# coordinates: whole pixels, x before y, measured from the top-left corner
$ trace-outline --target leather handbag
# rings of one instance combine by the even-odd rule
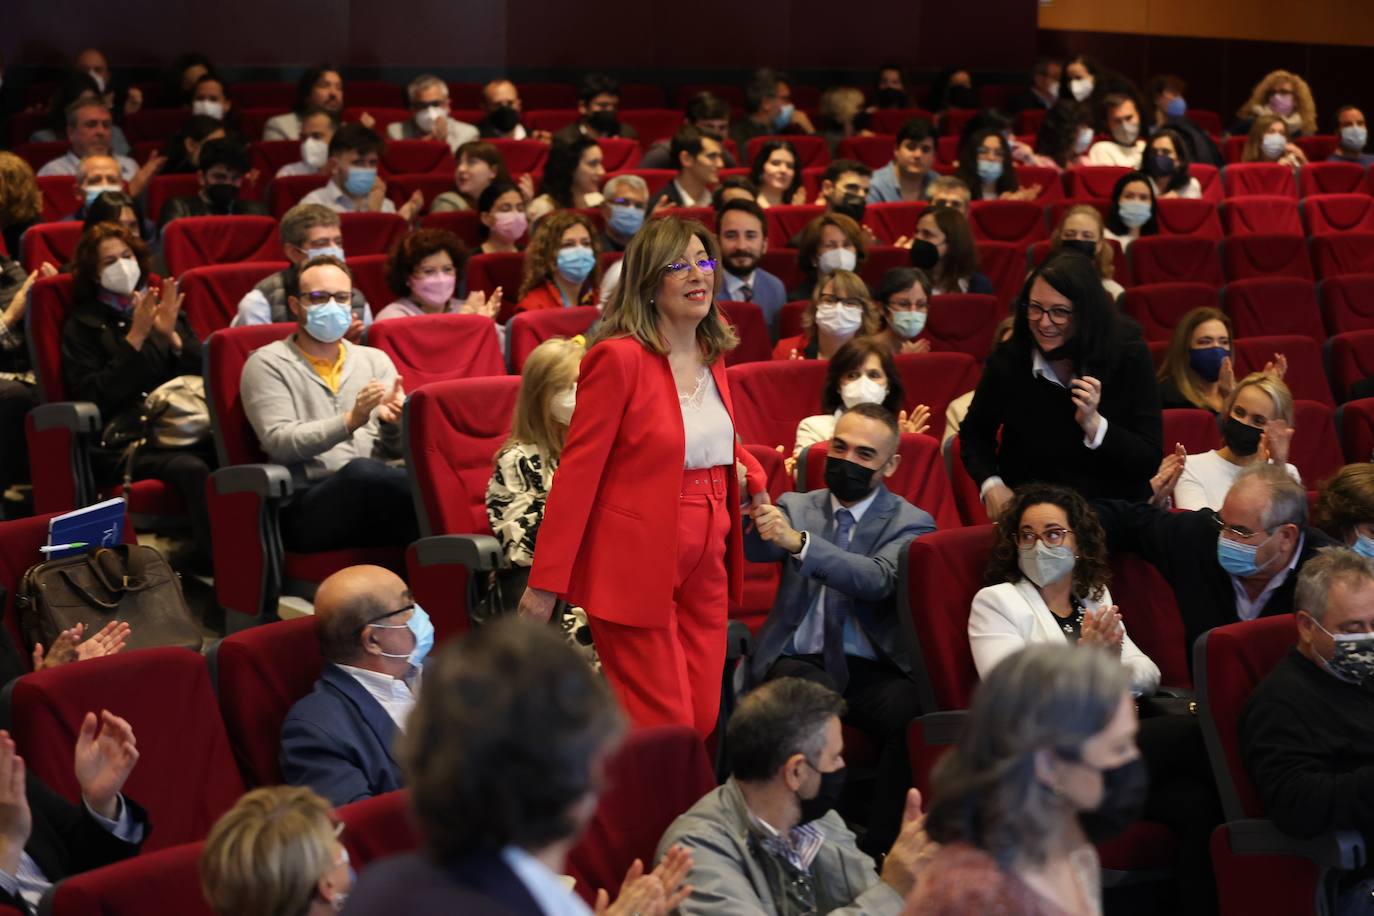
[[[201,650],[202,633],[185,600],[179,579],[160,552],[148,546],[132,544],[95,550],[34,565],[23,575],[16,601],[20,630],[30,651],[37,642],[50,647],[60,632],[81,623],[88,637],[112,621],[125,621],[132,627],[126,649],[172,646]]]

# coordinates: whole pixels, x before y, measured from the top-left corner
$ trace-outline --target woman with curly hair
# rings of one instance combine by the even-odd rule
[[[561,209],[551,213],[537,225],[525,253],[523,274],[518,299],[517,312],[598,304],[600,269],[597,259],[599,251],[595,227],[585,215]]]
[[[440,229],[420,229],[403,236],[390,252],[386,265],[386,277],[389,288],[398,298],[376,314],[376,321],[426,314],[440,314],[454,312],[495,317],[501,306],[502,289],[498,286],[489,298],[480,290],[471,292],[465,301],[455,298],[455,290],[468,254],[466,247],[454,233]]]
[[[1153,694],[1160,682],[1160,669],[1130,639],[1107,586],[1110,578],[1105,533],[1088,502],[1074,490],[1056,485],[1032,483],[1019,488],[997,524],[995,543],[986,574],[988,585],[975,595],[968,626],[970,646],[979,676],[986,676],[1003,658],[1032,643],[1061,642],[1110,650],[1131,671],[1131,692],[1138,696]]]
[[[20,236],[39,219],[42,209],[42,200],[33,170],[26,161],[10,152],[0,152],[0,232],[6,248],[14,258],[20,254]]]
[[[1285,70],[1274,70],[1267,74],[1255,85],[1249,98],[1237,112],[1237,121],[1228,132],[1234,134],[1248,133],[1255,119],[1265,116],[1275,116],[1284,122],[1290,136],[1317,133],[1317,109],[1310,89],[1304,78]]]
[[[1366,557],[1374,558],[1374,464],[1366,463],[1347,464],[1321,485],[1314,514],[1315,524],[1327,533]]]

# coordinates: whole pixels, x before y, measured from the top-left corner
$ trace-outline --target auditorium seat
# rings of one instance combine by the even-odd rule
[[[1177,282],[1201,282],[1217,287],[1223,286],[1221,260],[1217,252],[1217,243],[1209,239],[1180,236],[1155,235],[1141,237],[1133,242],[1127,251],[1130,261],[1131,273],[1136,284],[1147,284]]]
[[[945,431],[945,414],[950,403],[975,388],[981,373],[981,362],[966,354],[955,352],[936,352],[917,354],[898,354],[894,360],[905,390],[908,410],[918,404],[925,404],[931,411],[929,435],[941,439]]]
[[[1231,317],[1235,336],[1241,337],[1265,335],[1303,335],[1320,342],[1326,338],[1317,302],[1315,285],[1311,281],[1281,276],[1264,276],[1234,281],[1223,288],[1220,293],[1223,310]]]
[[[1223,223],[1227,237],[1257,234],[1281,234],[1302,235],[1303,231],[1298,211],[1298,201],[1293,197],[1256,194],[1231,198],[1221,205]]]
[[[1191,282],[1166,282],[1140,285],[1126,289],[1120,301],[1121,310],[1140,324],[1147,341],[1170,341],[1175,328],[1186,314],[1196,308],[1218,306],[1218,291],[1210,284]]]
[[[83,223],[76,221],[57,221],[59,222],[37,223],[26,230],[21,239],[22,252],[11,252],[11,256],[18,256],[26,272],[36,270],[45,262],[51,263],[55,268],[61,269],[72,260],[83,229]]]
[[[28,141],[19,143],[13,147],[12,152],[31,166],[35,173],[39,171],[49,162],[65,155],[70,150],[70,144],[65,140],[58,141]]]
[[[43,176],[36,179],[41,197],[42,209],[39,220],[49,222],[62,220],[76,212],[78,204],[75,195],[75,176]]]
[[[1238,162],[1227,165],[1222,174],[1225,196],[1229,198],[1252,195],[1274,195],[1294,198],[1298,196],[1294,170],[1289,166],[1276,163],[1243,163]]]
[[[281,140],[266,141],[257,140],[249,144],[250,159],[254,167],[260,171],[260,179],[264,185],[274,180],[279,169],[287,165],[301,161],[301,145],[299,141]]]
[[[1330,277],[1319,282],[1317,287],[1325,328],[1328,334],[1336,334],[1347,331],[1374,329],[1374,274],[1352,274],[1343,276]]]
[[[1353,463],[1362,463],[1374,461],[1374,398],[1364,398],[1345,402],[1337,409],[1337,423],[1342,444],[1342,448],[1346,461]]]
[[[941,124],[945,135],[959,137],[962,141],[964,130],[964,126],[978,114],[978,108],[954,108],[946,108],[942,113]]]
[[[1362,193],[1332,193],[1328,194],[1314,194],[1306,197],[1300,202],[1302,219],[1308,235],[1313,236],[1336,233],[1374,231],[1374,198]]]
[[[768,235],[770,242],[770,248],[779,249],[790,245],[793,238],[801,233],[812,220],[826,211],[824,206],[811,204],[795,205],[773,205],[764,211],[768,225]]]
[[[403,174],[387,176],[386,196],[398,209],[408,201],[415,191],[420,191],[424,203],[418,212],[425,214],[437,196],[449,191],[453,191],[455,186],[452,173],[439,172],[428,174]],[[478,214],[474,211],[442,211],[432,216],[448,215],[449,213],[468,214],[473,218],[475,224]],[[471,247],[478,243],[474,229],[472,237],[475,241],[469,242],[465,237],[464,242]]]
[[[1019,186],[1023,188],[1039,185],[1040,191],[1032,202],[1043,205],[1064,199],[1064,190],[1062,178],[1057,169],[1047,167],[1016,165],[1015,169]]]
[[[1017,114],[1016,127],[1018,133],[1034,135],[1038,133],[1048,110],[1038,107],[1031,109],[1024,109]]]
[[[802,323],[804,316],[810,305],[810,300],[795,300],[784,303],[779,312],[777,320],[778,339],[784,339],[798,335],[803,332]]]
[[[201,188],[201,178],[198,172],[181,174],[157,175],[152,178],[147,187],[144,214],[151,220],[160,221],[166,204],[173,198],[196,196]],[[254,177],[251,173],[244,176],[238,195],[241,200],[260,201],[266,180]]]
[[[530,131],[546,131],[554,133],[578,121],[579,115],[575,107],[549,109],[545,108],[533,108],[526,104],[523,109],[521,123]]]
[[[508,353],[507,362],[512,373],[519,375],[528,356],[541,342],[556,337],[571,338],[587,331],[600,314],[600,310],[592,305],[558,309],[542,309],[516,314],[509,323],[506,338]]]
[[[801,420],[819,412],[820,401],[828,366],[825,360],[775,360],[734,366],[727,369],[737,435],[742,443],[772,446],[782,445],[789,450],[794,443],[797,426]]]
[[[153,912],[175,913],[179,916],[212,916],[212,911],[205,899],[201,883],[199,864],[203,843],[196,841],[147,852],[117,863],[73,875],[61,881],[45,894],[37,911],[52,916],[139,916]],[[10,908],[0,906],[0,915]]]
[[[725,319],[733,326],[739,338],[739,345],[725,354],[726,366],[770,360],[773,344],[771,332],[761,308],[756,303],[718,300],[717,305]]]
[[[336,817],[343,826],[339,839],[348,850],[352,865],[360,870],[380,859],[418,850],[421,840],[410,809],[410,792],[402,789],[347,804],[336,809]]]
[[[1009,242],[1024,246],[1049,236],[1045,222],[1044,206],[1033,202],[1014,200],[974,200],[969,206],[969,224],[976,241],[990,241]]]
[[[524,109],[566,109],[575,110],[577,105],[576,88],[571,82],[527,82],[521,81],[519,88]]]
[[[841,140],[837,149],[836,158],[853,160],[865,164],[876,171],[892,161],[895,144],[895,135],[882,133],[870,135],[847,137]]]
[[[1339,143],[1339,138],[1331,134],[1310,134],[1297,137],[1293,142],[1303,151],[1309,162],[1324,162],[1337,150]]]
[[[968,355],[980,362],[985,361],[992,348],[992,337],[998,323],[1009,312],[995,295],[944,293],[930,297],[927,323],[921,338],[929,341],[933,352],[951,351]]]
[[[1131,170],[1124,167],[1110,166],[1073,166],[1066,170],[1068,198],[1075,200],[1087,198],[1111,200],[1116,183]]]
[[[471,249],[476,250],[481,245],[480,229],[481,225],[479,213],[472,210],[450,210],[430,213],[421,218],[421,228],[431,229],[445,229],[454,233]]]
[[[1282,353],[1288,360],[1288,371],[1284,379],[1295,398],[1314,400],[1331,407],[1335,405],[1322,363],[1319,345],[1311,337],[1284,335],[1240,337],[1233,341],[1233,354],[1235,361],[1235,374],[1238,379],[1251,372],[1262,371],[1267,363],[1275,359],[1275,354]]]
[[[1172,453],[1176,444],[1182,444],[1190,455],[1203,453],[1220,448],[1221,443],[1216,414],[1200,408],[1167,408],[1162,411],[1163,425],[1163,447],[1166,454]]]
[[[1366,168],[1358,163],[1314,161],[1299,169],[1299,184],[1301,193],[1304,198],[1315,195],[1358,193],[1365,175]]]
[[[758,266],[779,278],[785,290],[790,292],[801,282],[802,274],[797,258],[797,250],[785,247],[785,240],[780,240],[775,246],[770,243],[770,248],[764,252]],[[779,326],[779,336],[788,336],[783,334]]]
[[[872,203],[866,205],[864,223],[881,239],[891,245],[904,236],[909,239],[915,237],[917,223],[928,206],[924,201]]]
[[[491,143],[497,150],[509,173],[514,176],[526,173],[542,171],[548,155],[549,143],[530,139],[518,140],[503,138],[492,138],[485,141]]]
[[[1216,206],[1212,201],[1183,198],[1163,198],[1156,201],[1155,215],[1159,233],[1165,235],[1180,235],[1208,239],[1221,239],[1224,235]]]
[[[1112,251],[1112,278],[1128,290],[1134,285],[1130,273],[1130,265],[1118,241],[1114,239],[1107,239],[1106,244]],[[1053,241],[1046,239],[1034,243],[1027,248],[1025,268],[1027,272],[1033,270],[1041,264],[1053,249]]]
[[[870,113],[870,127],[877,134],[895,136],[908,121],[915,119],[933,120],[932,113],[924,109],[914,107],[901,109],[878,109]],[[889,161],[891,158],[891,147],[889,147]]]
[[[389,179],[392,175],[438,173],[451,175],[456,167],[456,160],[447,142],[423,139],[388,140],[379,155],[379,170],[383,177]]]
[[[1300,234],[1271,234],[1265,233],[1226,238],[1220,243],[1222,260],[1228,281],[1265,276],[1280,276],[1311,280],[1314,276],[1305,238]]]
[[[649,215],[649,219],[663,218],[670,215],[683,220],[691,220],[701,223],[711,234],[716,232],[716,217],[715,210],[711,207],[670,207],[658,213]]]
[[[323,174],[285,176],[273,179],[269,189],[269,209],[272,215],[278,219],[310,193],[325,186],[329,181],[330,175]]]
[[[1189,175],[1198,179],[1201,190],[1201,199],[1215,204],[1221,202],[1224,198],[1223,186],[1220,175],[1220,169],[1212,165],[1194,162],[1189,167]]]
[[[212,332],[228,327],[237,312],[239,301],[263,279],[290,266],[286,261],[252,261],[240,263],[207,265],[189,269],[179,277],[180,289],[185,298],[182,307],[194,332],[203,342]]]
[[[276,261],[282,256],[276,220],[267,216],[211,216],[181,218],[170,223],[163,229],[163,250],[169,272],[175,276],[192,267],[246,261]]]
[[[351,257],[358,255],[388,254],[392,248],[408,231],[406,220],[396,213],[372,212],[345,212],[339,214],[345,252]]]
[[[930,514],[939,529],[959,528],[961,522],[944,466],[938,433],[933,430],[926,434],[902,433],[898,451],[900,461],[893,475],[884,479],[883,483],[890,491]],[[797,462],[799,489],[805,491],[825,488],[825,466],[831,440],[824,440],[804,448]]]
[[[1334,335],[1328,342],[1330,361],[1331,381],[1339,402],[1350,399],[1352,386],[1357,382],[1374,377],[1374,329],[1367,329],[1348,331]]]
[[[990,520],[981,500],[980,489],[969,473],[961,458],[961,446],[959,435],[954,435],[945,440],[943,446],[946,468],[961,518],[967,526],[988,524]]]
[[[503,298],[502,310],[497,321],[509,320],[518,301],[524,262],[524,252],[500,252],[496,253],[477,253],[468,258],[466,265],[466,286],[469,293],[480,290],[490,297],[499,286],[502,290]]]
[[[1091,206],[1098,210],[1105,221],[1113,210],[1113,206],[1108,198],[1070,198],[1049,203],[1046,208],[1048,225],[1055,227],[1059,226],[1067,210],[1077,206]]]
[[[492,320],[484,316],[458,313],[420,315],[374,323],[368,330],[368,345],[377,348],[389,356],[409,393],[424,385],[457,378],[505,375],[506,365]]]
[[[994,287],[994,294],[1000,303],[1009,308],[1015,302],[1023,287],[1026,276],[1025,263],[1025,246],[1014,242],[979,241],[975,243],[978,259],[978,271],[986,275]]]
[[[1362,273],[1374,273],[1374,231],[1368,232],[1352,232],[1315,236],[1310,243],[1312,258],[1318,277],[1323,278]]]
[[[910,266],[910,250],[905,247],[885,245],[872,245],[867,248],[866,256],[858,270],[859,275],[867,284],[870,290],[879,288],[883,277],[891,268]]]
[[[1319,483],[1337,471],[1344,463],[1343,454],[1332,407],[1312,400],[1297,399],[1294,403],[1295,414],[1294,427],[1296,431],[1290,446],[1289,462],[1297,467],[1308,490],[1315,491]]]

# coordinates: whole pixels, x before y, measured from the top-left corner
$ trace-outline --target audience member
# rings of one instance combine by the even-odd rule
[[[457,312],[495,317],[500,308],[502,290],[498,286],[489,298],[480,290],[471,292],[465,301],[457,299],[454,294],[468,255],[466,247],[454,233],[443,229],[418,229],[400,238],[389,254],[386,266],[387,283],[392,293],[399,297],[376,315],[378,321],[421,315]]]
[[[1041,57],[1036,59],[1030,72],[1030,85],[1010,100],[1007,107],[1010,114],[1026,110],[1052,109],[1059,102],[1063,65],[1059,60],[1048,57]]]
[[[905,390],[891,353],[877,335],[869,337],[855,337],[840,346],[830,360],[820,399],[822,413],[801,419],[796,431],[792,454],[794,460],[809,446],[830,440],[842,415],[861,404],[880,405],[896,418],[899,432],[919,433],[925,430],[924,420],[930,415],[927,405],[918,405],[913,412],[913,419],[908,421],[905,409]]]
[[[973,87],[971,73],[966,69],[957,66],[946,68],[937,74],[931,86],[927,106],[933,112],[942,113],[950,109],[971,110],[979,108],[977,94]]]
[[[1333,538],[1363,556],[1374,560],[1374,463],[1348,463],[1321,485],[1314,513],[1315,525]]]
[[[751,167],[750,179],[758,189],[757,202],[762,208],[787,204],[796,205],[806,203],[806,192],[802,185],[802,176],[796,151],[790,142],[781,139],[768,141],[760,146]]]
[[[866,211],[866,205],[872,178],[872,171],[867,165],[853,160],[834,159],[826,168],[823,174],[816,203],[824,205],[829,212],[843,214],[861,225]],[[870,240],[876,244],[878,240],[874,237]],[[871,236],[865,227],[865,234]]]
[[[76,220],[84,220],[88,206],[97,197],[106,192],[124,193],[126,187],[121,174],[118,163],[113,157],[104,155],[90,155],[80,161],[75,177],[74,193],[77,206],[75,212],[67,219]]]
[[[341,74],[333,65],[319,64],[306,69],[298,82],[296,96],[292,111],[272,117],[264,125],[263,140],[301,140],[301,118],[307,109],[317,107],[341,115],[344,105],[343,84]]]
[[[204,144],[213,140],[224,140],[227,136],[223,122],[207,115],[195,114],[189,116],[176,133],[169,137],[163,147],[163,155],[166,159],[166,163],[161,170],[160,174],[191,174],[198,170],[200,152]]]
[[[1114,251],[1106,240],[1106,226],[1101,212],[1092,204],[1075,204],[1066,209],[1060,223],[1051,234],[1051,249],[1070,248],[1089,256],[1095,264],[1104,289],[1114,302],[1124,293],[1124,287],[1114,279]]]
[[[240,300],[232,326],[289,322],[297,319],[289,306],[289,300],[299,295],[299,268],[316,256],[329,255],[344,261],[343,237],[338,212],[319,204],[300,203],[288,210],[280,220],[279,227],[283,253],[290,266],[265,278]],[[364,330],[372,323],[373,313],[362,293],[354,288],[351,303],[352,319],[345,336],[353,343],[360,343]]]
[[[801,318],[801,333],[778,341],[773,350],[773,359],[831,359],[843,344],[858,336],[872,336],[880,330],[882,319],[877,305],[872,301],[866,283],[856,274],[842,267],[821,272],[807,308]]]
[[[968,185],[955,176],[938,175],[928,185],[928,202],[932,208],[950,208],[967,217],[971,195]]]
[[[712,207],[718,210],[727,202],[737,199],[756,201],[757,195],[757,188],[746,176],[734,175],[723,179],[712,193]]]
[[[1374,153],[1364,152],[1368,139],[1368,131],[1365,117],[1361,109],[1352,105],[1345,105],[1338,109],[1336,115],[1337,131],[1339,138],[1338,146],[1327,161],[1350,161],[1366,167],[1374,163]]]
[[[955,175],[976,192],[976,199],[983,200],[1011,199],[1020,200],[1032,199],[1039,193],[1040,185],[1022,189],[1018,180],[1007,141],[997,129],[985,128],[973,133],[962,146]]]
[[[686,123],[707,134],[720,138],[729,136],[731,108],[728,102],[708,92],[700,92],[688,99],[684,112]],[[671,137],[655,141],[647,147],[637,166],[641,169],[674,169],[678,166],[670,151]],[[723,149],[724,166],[730,168],[736,167],[735,160],[728,150]]]
[[[528,229],[525,198],[514,184],[498,179],[487,185],[476,202],[481,224],[479,231],[482,240],[480,248],[481,253],[512,253],[520,250],[519,246]]]
[[[13,153],[0,151],[0,235],[6,250],[17,256],[21,253],[21,237],[27,229],[39,221],[43,208],[42,196],[33,171],[28,162]]]
[[[521,122],[523,108],[517,87],[510,79],[500,78],[487,82],[482,89],[482,109],[484,116],[477,126],[481,137],[485,139],[535,139],[549,142],[550,136],[547,131],[527,131]]]
[[[1047,112],[1037,133],[1032,155],[1026,158],[1024,164],[1037,167],[1052,168],[1061,171],[1073,167],[1090,165],[1087,154],[1093,143],[1095,134],[1091,109],[1085,104],[1069,100],[1061,100]]]
[[[478,127],[452,118],[448,87],[444,80],[432,74],[426,74],[411,80],[406,89],[406,96],[412,115],[411,120],[389,124],[386,133],[392,140],[409,140],[420,139],[446,142],[455,155],[462,145],[480,139]]]
[[[362,915],[459,913],[588,913],[562,878],[566,857],[595,813],[604,763],[618,742],[623,727],[619,713],[603,681],[548,628],[508,618],[482,628],[442,649],[428,668],[427,682],[396,752],[410,787],[410,804],[424,849],[369,866],[350,895],[347,912]],[[671,849],[660,866],[646,875],[638,862],[632,867],[613,907],[605,890],[598,893],[598,912],[668,916],[689,892],[680,885],[693,860],[688,852]]]
[[[1201,185],[1197,178],[1189,175],[1190,158],[1187,144],[1182,135],[1170,127],[1163,127],[1156,130],[1148,142],[1141,169],[1150,179],[1157,198],[1177,198],[1200,199],[1202,194]]]
[[[918,220],[915,238],[912,243],[910,260],[912,265],[929,273],[935,293],[960,293],[993,294],[994,288],[990,280],[978,270],[978,256],[970,226],[962,211],[951,207],[934,207],[923,213]]]
[[[245,413],[265,454],[271,461],[288,466],[294,484],[292,496],[280,513],[283,543],[291,550],[316,551],[353,547],[407,545],[419,536],[405,469],[390,462],[401,456],[401,418],[405,397],[402,381],[389,357],[381,350],[352,344],[343,338],[352,320],[352,274],[339,258],[326,254],[313,256],[299,268],[297,294],[288,296],[289,310],[299,327],[294,334],[253,351],[244,367],[240,388]]]
[[[1036,916],[1101,912],[1099,857],[1092,844],[1121,833],[1143,811],[1148,780],[1145,763],[1136,744],[1137,719],[1126,668],[1105,652],[1049,644],[1027,647],[993,668],[975,692],[969,715],[955,747],[935,765],[932,803],[927,820],[930,836],[942,844],[922,871],[904,913],[941,915],[1002,912]]]
[[[391,750],[397,734],[404,732],[419,691],[421,669],[433,643],[434,628],[426,612],[415,601],[405,582],[392,572],[379,566],[349,566],[330,575],[320,584],[314,598],[314,628],[323,665],[312,692],[294,703],[282,724],[280,762],[282,774],[288,784],[308,787],[337,807],[400,788],[404,780]]]
[[[163,206],[160,222],[163,226],[175,219],[193,216],[268,215],[267,207],[262,201],[241,199],[240,193],[246,175],[252,169],[247,149],[233,140],[213,140],[207,142],[200,151],[197,170],[200,186],[198,193],[189,196],[172,198]]]
[[[584,214],[560,209],[548,215],[536,225],[525,253],[521,283],[517,298],[516,312],[598,304],[600,273],[595,226]]]
[[[181,308],[183,299],[176,281],[163,278],[158,289],[150,285],[147,246],[121,226],[102,222],[83,232],[73,259],[73,308],[62,331],[61,362],[64,381],[71,398],[96,403],[106,433],[142,428],[147,394],[181,376],[202,376],[201,345]],[[190,570],[200,575],[211,568],[210,527],[206,502],[206,486],[213,460],[208,441],[184,448],[159,447],[150,442],[126,448],[122,443],[91,450],[97,484],[154,478],[166,482],[181,496],[190,514],[195,542],[188,564]]]
[[[997,519],[1020,484],[1035,481],[1073,486],[1089,497],[1145,498],[1161,455],[1162,425],[1152,359],[1136,327],[1120,318],[1102,286],[1093,261],[1077,251],[1063,250],[1052,253],[1028,278],[1015,306],[1015,327],[1010,345],[997,347],[987,361],[971,407],[960,430],[961,458],[979,488],[990,518]]]
[[[1234,335],[1230,318],[1218,308],[1204,307],[1189,311],[1176,325],[1158,375],[1160,396],[1162,408],[1200,408],[1216,414],[1221,412],[1234,390],[1235,380],[1230,346]]]
[[[164,73],[161,95],[161,100],[164,104],[181,105],[185,103],[198,80],[203,76],[215,73],[213,62],[201,52],[186,52],[175,57]]]
[[[866,258],[867,243],[862,229],[856,221],[842,213],[828,212],[818,216],[809,222],[797,240],[797,260],[800,277],[797,287],[788,294],[791,300],[810,298],[815,291],[818,279],[835,270],[857,272]]]
[[[831,155],[835,154],[841,141],[852,136],[871,133],[866,128],[868,117],[864,109],[864,97],[863,92],[849,85],[826,88],[821,94],[818,107],[817,133],[825,138]]]
[[[327,916],[341,910],[354,881],[347,850],[338,839],[340,824],[336,824],[329,803],[309,789],[282,786],[256,788],[243,795],[213,826],[200,855],[200,880],[205,899],[216,916]]]
[[[875,86],[874,105],[876,109],[903,109],[912,107],[913,103],[907,89],[907,83],[903,68],[890,62],[879,66]]]
[[[1112,93],[1103,97],[1101,109],[1105,117],[1105,124],[1111,139],[1096,142],[1089,148],[1086,165],[1126,167],[1135,170],[1140,168],[1145,142],[1140,138],[1141,124],[1136,102],[1130,95]]]
[[[188,106],[193,115],[207,116],[223,123],[236,123],[237,115],[226,82],[218,76],[208,73],[197,79],[190,92]]]
[[[111,110],[115,110],[116,91],[112,72],[105,55],[99,49],[88,47],[79,51],[73,59],[72,73],[88,75],[96,83],[99,92]],[[124,105],[120,110],[123,115],[133,114],[141,109],[143,101],[141,88],[131,87],[124,91]]]
[[[618,118],[620,95],[620,83],[615,78],[601,73],[587,73],[580,79],[577,90],[579,119],[551,135],[554,143],[569,144],[580,137],[594,140],[606,137],[620,137],[637,140],[639,135],[632,126],[621,122]]]
[[[923,336],[929,317],[932,283],[925,271],[910,267],[896,267],[886,271],[874,296],[883,313],[883,329],[876,338],[884,343],[893,356],[929,352],[931,348],[930,338]]]
[[[704,916],[726,912],[860,914],[894,916],[901,911],[903,899],[916,883],[934,849],[924,833],[919,793],[912,789],[897,808],[902,828],[880,866],[861,849],[853,832],[835,809],[845,784],[845,761],[841,717],[858,715],[837,692],[811,678],[781,677],[756,688],[743,699],[728,723],[725,739],[731,777],[673,822],[658,845],[665,863],[676,846],[693,856],[687,879],[691,894],[676,909],[681,916]]]
[[[730,136],[742,154],[750,141],[754,137],[814,133],[814,127],[805,113],[798,111],[792,102],[789,81],[785,75],[773,69],[763,68],[756,71],[745,88],[746,118],[734,120],[730,126]]]
[[[624,251],[629,242],[643,225],[649,198],[648,186],[640,176],[632,174],[622,174],[609,178],[603,188],[603,197],[601,209],[606,228],[601,234],[602,251]]]
[[[1237,120],[1227,132],[1234,134],[1244,134],[1251,130],[1252,122],[1262,117],[1273,116],[1283,121],[1288,136],[1309,135],[1317,133],[1317,109],[1309,86],[1301,76],[1284,70],[1274,70],[1267,74],[1255,85],[1249,98],[1237,112]]]
[[[67,110],[77,103],[89,103],[112,110],[112,105],[90,74],[73,72],[62,81],[46,104],[47,116],[46,126],[32,132],[28,138],[32,142],[57,142],[67,138]],[[109,154],[127,157],[132,153],[132,147],[119,124],[113,124],[110,128]]]
[[[83,232],[99,223],[106,222],[116,223],[124,228],[133,236],[145,241],[151,233],[145,226],[141,213],[136,202],[122,191],[107,191],[100,194],[85,208],[86,214],[83,223]]]
[[[137,196],[163,163],[157,156],[141,168],[129,157],[115,153],[111,146],[111,131],[113,124],[108,108],[97,102],[76,102],[66,110],[66,138],[70,146],[69,152],[48,162],[39,169],[38,176],[61,175],[76,175],[81,159],[89,155],[112,156],[119,165],[121,177],[128,184],[131,194]]]
[[[1105,222],[1105,238],[1118,242],[1125,253],[1133,241],[1143,236],[1158,234],[1158,226],[1155,203],[1155,187],[1149,176],[1139,171],[1131,171],[1121,176],[1114,185]]]
[[[1252,121],[1242,152],[1242,162],[1276,163],[1289,166],[1295,170],[1308,163],[1307,157],[1300,147],[1290,140],[1289,128],[1283,119],[1275,115],[1261,115]]]
[[[706,134],[690,124],[676,130],[670,145],[670,150],[677,176],[652,198],[648,206],[651,213],[665,207],[711,207],[711,190],[719,180],[719,172],[723,164],[723,146],[719,137]]]
[[[323,173],[328,162],[330,142],[340,126],[339,113],[316,105],[305,109],[300,116],[301,157],[299,161],[281,166],[276,173],[277,178],[300,175],[313,175]]]
[[[468,142],[459,147],[456,154],[457,162],[454,174],[455,190],[446,191],[436,196],[430,206],[430,212],[438,212],[475,209],[484,190],[494,182],[513,183],[499,151],[490,143],[478,140]]]
[[[768,247],[768,224],[764,212],[753,199],[728,201],[717,210],[718,235],[724,271],[719,295],[723,300],[754,302],[759,306],[770,329],[776,328],[777,317],[788,298],[785,288],[780,278],[758,266]]]
[[[867,201],[873,203],[924,200],[935,174],[933,167],[935,156],[935,133],[933,125],[923,118],[913,118],[902,125],[896,136],[892,161],[873,173]]]
[[[25,427],[25,419],[29,411],[40,403],[27,345],[25,317],[30,301],[30,290],[40,274],[45,277],[56,275],[56,269],[46,261],[41,268],[26,274],[19,262],[0,255],[0,436],[7,445],[0,451],[0,495],[14,484],[30,480]],[[11,154],[0,152],[0,159]]]
[[[1143,97],[1144,119],[1150,126],[1149,133],[1153,135],[1159,129],[1168,127],[1181,135],[1187,148],[1186,152],[1192,161],[1208,164],[1219,168],[1225,164],[1217,145],[1188,115],[1188,106],[1185,97],[1187,86],[1185,81],[1173,74],[1160,74],[1146,81]]]
[[[412,222],[423,204],[423,194],[417,189],[400,209],[386,196],[387,185],[377,174],[383,141],[374,131],[360,124],[349,123],[342,126],[330,140],[327,167],[331,179],[325,186],[307,194],[300,202],[324,205],[339,212],[369,212],[398,213],[408,222]]]
[[[600,189],[606,173],[601,149],[590,136],[577,136],[566,142],[556,140],[550,148],[541,183],[541,194],[528,203],[527,210],[531,222],[537,222],[554,209],[590,209],[599,206],[605,198]]]

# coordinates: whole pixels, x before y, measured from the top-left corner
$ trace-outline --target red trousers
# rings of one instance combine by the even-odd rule
[[[668,724],[688,725],[705,737],[714,730],[718,716],[728,621],[728,580],[725,562],[730,516],[726,502],[728,466],[684,471],[677,530],[678,556],[672,608],[667,609],[665,627],[637,627],[615,623],[596,617],[594,608],[587,608],[589,623],[605,676],[634,727]]]

